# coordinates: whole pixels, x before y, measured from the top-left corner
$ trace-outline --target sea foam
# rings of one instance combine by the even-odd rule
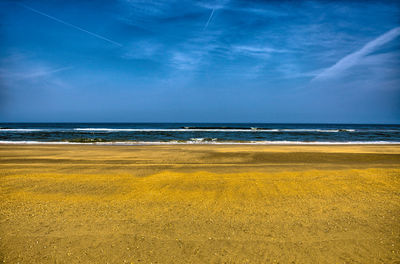
[[[298,141],[248,141],[244,142],[226,141],[207,141],[203,139],[192,139],[194,140],[182,141],[178,141],[174,140],[170,141],[126,141],[104,142],[79,142],[57,141],[0,141],[0,144],[33,144],[56,145],[70,144],[79,145],[170,145],[193,144],[208,144],[231,145],[361,145],[400,144],[400,142],[394,141],[348,141],[344,142],[336,141],[314,141],[310,142]]]

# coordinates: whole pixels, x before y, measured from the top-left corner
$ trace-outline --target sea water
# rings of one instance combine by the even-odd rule
[[[223,144],[395,144],[400,143],[400,125],[364,124],[277,124],[255,123],[0,123],[0,143],[14,143],[79,144],[85,143],[92,144],[132,144]]]

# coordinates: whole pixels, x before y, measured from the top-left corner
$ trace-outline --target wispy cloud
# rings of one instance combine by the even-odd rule
[[[230,1],[231,0],[217,0],[215,1],[201,1],[197,2],[197,5],[202,7],[205,8],[214,10],[223,9],[227,7]]]
[[[24,54],[20,53],[14,53],[4,58],[0,62],[0,77],[4,82],[6,86],[13,87],[19,87],[29,86],[29,84],[40,82],[41,83],[49,83],[59,86],[66,86],[65,83],[58,78],[57,74],[66,71],[70,70],[74,68],[73,66],[56,67],[48,63],[33,58]]]
[[[232,10],[241,12],[245,12],[249,13],[253,15],[258,15],[268,17],[281,17],[288,16],[288,13],[280,10],[279,11],[266,8],[250,8],[244,7],[246,8],[232,8]]]
[[[199,57],[192,56],[192,54],[185,53],[181,52],[176,52],[172,54],[171,61],[172,66],[180,70],[193,70],[198,64],[201,58]]]
[[[36,78],[49,76],[59,72],[61,72],[72,69],[74,67],[70,66],[67,66],[69,67],[55,68],[54,69],[48,68],[43,68],[37,69],[31,72],[27,73],[17,73],[11,74],[9,72],[9,76],[20,79],[32,79]]]
[[[182,70],[197,70],[200,66],[210,64],[210,58],[212,57],[210,53],[218,47],[213,43],[213,36],[199,36],[199,37],[187,40],[186,42],[182,43],[175,49],[170,53],[170,65],[177,69]]]
[[[118,17],[119,20],[129,25],[137,27],[146,32],[152,32],[165,33],[165,31],[171,23],[171,19],[181,18],[184,19],[191,16],[196,10],[190,1],[162,0],[120,0],[119,2],[123,12]],[[175,29],[175,33],[181,31]]]
[[[158,55],[158,54],[162,47],[162,45],[158,43],[152,41],[142,40],[143,41],[138,41],[126,46],[127,47],[127,51],[122,55],[122,58],[127,59],[154,59],[154,56]]]
[[[311,71],[307,72],[302,70],[297,63],[293,62],[287,62],[287,63],[280,65],[277,70],[281,75],[283,79],[291,79],[304,78],[308,78],[306,79],[312,78],[321,73],[321,70]]]
[[[118,46],[122,46],[122,44],[105,37],[89,31],[84,29],[80,27],[67,22],[55,17],[45,13],[33,8],[21,3],[19,3],[19,5],[33,12],[46,17],[63,24],[70,27],[88,34],[97,38],[108,42]]]
[[[327,79],[333,78],[339,75],[350,68],[354,66],[359,64],[362,59],[378,49],[385,44],[397,38],[400,34],[400,27],[397,27],[381,35],[375,39],[369,42],[360,49],[348,55],[341,59],[336,63],[332,66],[326,69],[312,79],[312,81],[326,80]]]
[[[269,57],[271,53],[284,53],[289,52],[288,50],[271,48],[269,47],[265,47],[250,45],[238,45],[232,47],[232,51],[238,53],[240,53],[247,56],[257,57],[262,58]]]
[[[46,66],[40,65],[35,65],[34,69],[31,67],[23,69],[11,69],[8,67],[1,67],[0,70],[0,76],[1,78],[10,80],[15,81],[19,81],[31,79],[32,80],[39,78],[45,78],[53,75],[57,73],[69,70],[74,68],[71,66],[64,67],[58,68],[51,68]]]

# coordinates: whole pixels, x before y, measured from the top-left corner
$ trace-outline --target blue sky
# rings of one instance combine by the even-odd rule
[[[30,1],[0,1],[0,121],[57,122],[79,121],[84,122],[308,122],[341,123],[400,123],[400,5],[394,1],[265,1],[243,0],[198,1],[136,0],[92,1]]]

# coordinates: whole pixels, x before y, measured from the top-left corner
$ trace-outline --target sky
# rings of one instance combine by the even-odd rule
[[[51,1],[46,0],[12,1],[0,0],[0,122],[255,122],[280,123],[400,123],[400,4],[396,1],[274,1],[244,0],[192,1],[177,0]]]

